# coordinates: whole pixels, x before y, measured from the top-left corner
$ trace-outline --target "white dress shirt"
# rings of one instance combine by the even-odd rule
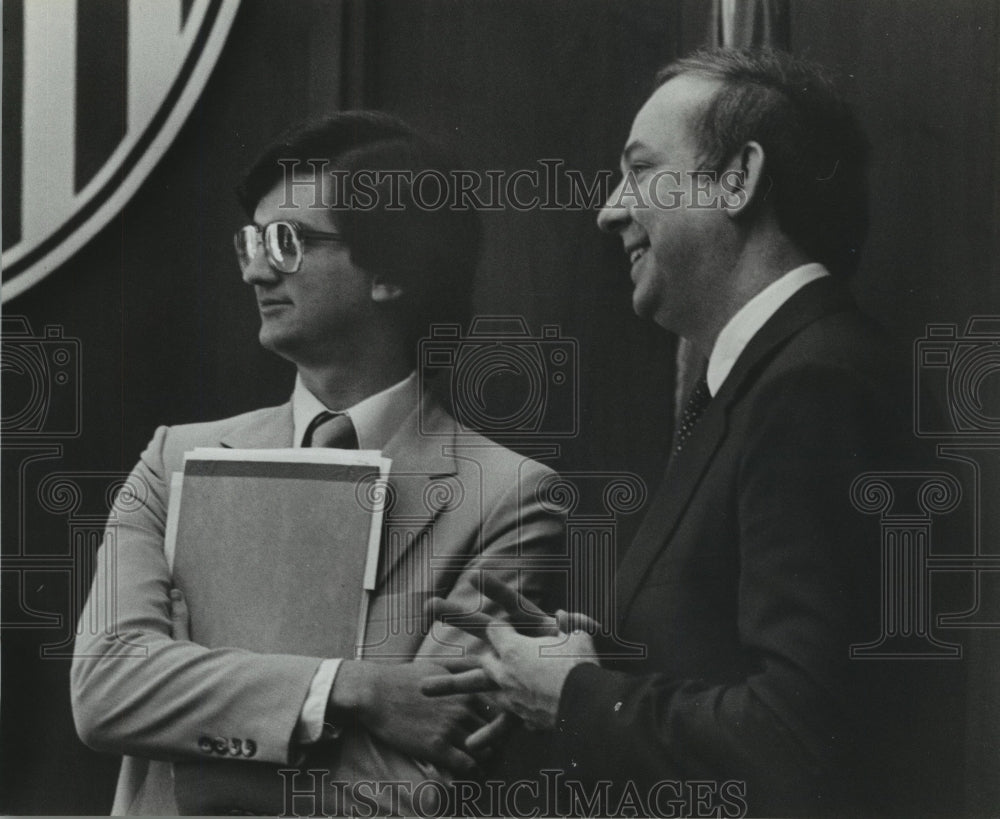
[[[415,409],[419,400],[416,373],[412,372],[407,378],[345,410],[336,410],[326,407],[302,382],[301,377],[297,377],[292,397],[294,447],[300,447],[307,427],[318,414],[325,411],[345,412],[350,418],[357,434],[359,449],[382,450],[405,420]],[[326,706],[342,658],[328,658],[321,663],[312,681],[296,727],[295,738],[300,743],[316,743],[323,735]],[[328,725],[328,736],[337,737],[339,729]]]
[[[751,340],[763,326],[783,304],[804,286],[817,279],[830,275],[828,270],[820,263],[810,263],[793,269],[762,290],[742,307],[723,328],[717,338],[709,359],[706,378],[710,394],[715,397],[737,360]]]

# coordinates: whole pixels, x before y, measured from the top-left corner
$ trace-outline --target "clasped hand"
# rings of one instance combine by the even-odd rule
[[[330,697],[332,705],[340,705],[338,723],[345,725],[359,722],[373,735],[407,754],[459,774],[473,774],[495,744],[506,735],[513,723],[511,715],[499,707],[491,696],[478,692],[456,692],[452,696],[432,698],[421,690],[426,681],[471,668],[469,661],[417,660],[406,663],[387,663],[364,661],[344,661],[341,665]],[[172,589],[170,595],[170,612],[172,635],[175,640],[190,640],[190,617],[185,598],[179,589]]]
[[[427,680],[449,675],[455,664],[446,661],[417,659],[406,663],[386,663],[367,661],[346,661],[341,664],[331,697],[331,703],[338,702],[342,706],[341,715],[333,717],[341,722],[354,717],[374,736],[408,754],[460,774],[475,774],[478,763],[488,755],[490,747],[505,735],[510,726],[510,717],[487,697],[479,693],[460,692],[441,699],[430,698],[422,690]],[[469,668],[469,663],[463,662],[460,668]]]
[[[480,592],[506,611],[506,620],[480,612],[469,614],[452,601],[437,599],[428,602],[428,617],[443,620],[477,638],[479,644],[472,658],[478,667],[465,671],[435,676],[424,681],[422,691],[429,696],[439,697],[495,691],[498,704],[522,719],[530,730],[550,729],[555,725],[562,687],[571,669],[582,663],[598,663],[591,635],[597,630],[597,623],[584,615],[560,611],[553,615],[547,614],[513,589],[487,575],[479,581]]]

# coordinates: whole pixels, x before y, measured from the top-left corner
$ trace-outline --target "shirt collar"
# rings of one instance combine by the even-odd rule
[[[785,302],[800,289],[814,280],[830,275],[828,270],[820,263],[810,263],[793,269],[766,287],[750,300],[732,317],[719,334],[709,359],[706,379],[710,393],[716,395],[737,360],[752,338]]]
[[[328,410],[347,413],[353,422],[358,439],[359,449],[382,450],[404,421],[416,408],[418,400],[417,378],[415,370],[403,380],[378,393],[369,396],[346,410],[336,410],[327,407],[307,389],[301,378],[297,375],[292,398],[292,404],[295,447],[300,446],[307,427],[314,417],[321,412]]]

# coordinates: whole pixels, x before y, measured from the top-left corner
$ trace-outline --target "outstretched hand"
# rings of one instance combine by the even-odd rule
[[[480,591],[503,609],[507,619],[502,619],[480,612],[470,614],[451,601],[435,599],[428,602],[428,614],[468,633],[484,643],[484,650],[477,654],[476,661],[479,667],[459,673],[430,677],[424,680],[421,688],[425,694],[436,697],[496,690],[496,698],[501,705],[521,718],[531,730],[554,727],[562,687],[571,669],[584,662],[598,663],[590,633],[596,632],[597,624],[585,615],[560,611],[553,615],[547,614],[513,589],[487,576],[479,584]]]

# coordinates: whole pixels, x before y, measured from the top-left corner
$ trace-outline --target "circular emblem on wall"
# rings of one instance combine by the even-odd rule
[[[4,3],[2,251],[2,301],[15,298],[64,263],[121,210],[162,157],[196,103],[218,59],[239,6],[239,0],[14,0]]]

